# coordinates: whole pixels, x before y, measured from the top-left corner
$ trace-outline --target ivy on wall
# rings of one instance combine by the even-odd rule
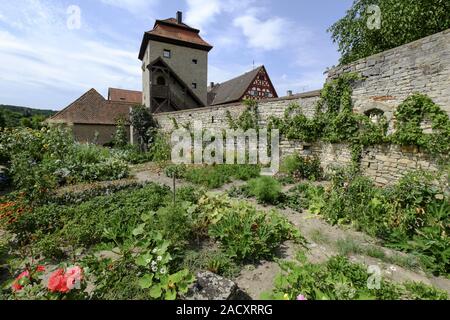
[[[420,147],[425,151],[434,155],[448,155],[450,151],[450,121],[448,115],[427,96],[420,94],[415,94],[403,102],[399,107],[396,113],[396,131],[392,136],[387,136],[388,122],[383,115],[377,123],[372,122],[370,118],[364,115],[354,113],[352,102],[352,84],[358,80],[358,76],[349,72],[327,83],[322,90],[320,99],[317,104],[315,116],[310,119],[303,114],[301,107],[297,104],[293,104],[287,108],[283,118],[269,117],[269,128],[278,128],[287,139],[308,142],[322,141],[332,143],[346,143],[350,145],[354,165],[359,167],[363,149],[370,146],[387,143],[402,145],[412,145]],[[431,121],[432,133],[425,133],[421,126],[425,120]]]
[[[406,99],[398,108],[396,114],[396,131],[391,137],[391,142],[404,146],[413,145],[421,148],[433,155],[446,154],[450,154],[450,120],[446,112],[440,109],[428,96],[420,94],[416,94]],[[422,126],[428,122],[431,125],[432,133],[424,133]]]
[[[245,111],[236,119],[233,118],[229,110],[227,110],[226,115],[228,125],[231,129],[236,130],[240,129],[246,131],[250,129],[254,129],[258,131],[259,127],[258,105],[256,100],[251,99],[247,99],[242,102],[246,107]]]

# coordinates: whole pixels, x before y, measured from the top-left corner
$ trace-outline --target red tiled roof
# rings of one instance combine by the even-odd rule
[[[115,101],[108,101],[94,89],[91,89],[70,105],[52,117],[48,119],[48,122],[53,123],[87,124],[110,125],[115,125],[118,119],[123,118],[129,121],[129,112],[134,103]]]
[[[108,100],[111,101],[129,102],[139,104],[143,103],[142,102],[142,92],[140,91],[136,91],[128,90],[113,88],[109,88],[108,93]]]
[[[213,47],[209,43],[202,39],[200,35],[199,36],[200,31],[189,26],[183,23],[178,23],[176,19],[172,18],[162,20],[156,20],[153,30],[146,32],[143,39],[138,59],[143,60],[146,48],[149,40],[153,40],[177,44],[194,48],[201,50],[210,51]]]

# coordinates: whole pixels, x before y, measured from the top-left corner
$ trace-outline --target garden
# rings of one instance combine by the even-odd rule
[[[147,128],[143,148],[117,143],[111,148],[75,143],[69,130],[62,127],[45,127],[41,129],[4,129],[0,135],[2,162],[6,164],[9,180],[0,201],[0,235],[1,299],[66,300],[70,299],[103,300],[163,300],[186,299],[199,271],[208,271],[237,283],[247,298],[260,299],[298,300],[447,299],[449,290],[450,253],[449,224],[450,203],[443,179],[426,172],[412,172],[390,187],[380,188],[352,166],[326,173],[318,158],[295,155],[284,158],[280,174],[274,177],[260,176],[260,167],[255,165],[223,165],[201,166],[173,165],[168,161],[169,145],[163,135]],[[394,268],[403,275],[402,281],[395,277]]]

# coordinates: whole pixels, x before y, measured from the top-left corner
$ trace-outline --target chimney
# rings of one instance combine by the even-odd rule
[[[215,84],[214,82],[211,82],[210,85],[211,88],[214,88]]]
[[[176,18],[177,16],[177,22],[178,24],[182,24],[182,19],[183,21],[182,17],[182,13],[181,11],[177,11]]]
[[[287,92],[287,96],[290,97],[293,95],[293,91],[292,90],[288,90]]]

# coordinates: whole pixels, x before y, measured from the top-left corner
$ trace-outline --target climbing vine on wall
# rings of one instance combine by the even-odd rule
[[[246,99],[243,103],[246,107],[245,111],[235,120],[228,109],[226,114],[228,125],[231,129],[236,130],[240,129],[244,131],[251,129],[259,130],[258,104],[256,100],[250,99]]]
[[[391,142],[405,146],[412,145],[417,146],[434,155],[450,153],[450,120],[446,112],[440,109],[428,96],[421,94],[416,94],[406,99],[398,108],[396,112],[396,119],[395,132],[391,137]],[[422,125],[428,122],[433,132],[427,133],[424,132]]]
[[[387,130],[387,122],[384,117],[379,123],[374,123],[366,116],[353,113],[352,97],[352,84],[360,78],[357,74],[349,73],[341,76],[325,84],[316,107],[316,113],[314,117],[310,119],[304,115],[301,108],[298,104],[294,104],[287,108],[283,118],[269,117],[269,128],[278,128],[283,135],[288,139],[297,139],[306,142],[322,141],[332,143],[349,143],[351,147],[353,160],[355,164],[359,163],[362,151],[364,147],[385,142]]]
[[[369,146],[386,143],[391,143],[404,146],[416,146],[433,155],[448,155],[450,151],[450,120],[447,114],[427,96],[422,94],[415,94],[404,101],[398,108],[396,114],[397,121],[394,134],[387,137],[388,121],[384,116],[376,123],[372,122],[367,116],[354,113],[352,103],[352,84],[358,80],[357,76],[350,73],[342,76],[326,84],[322,90],[320,99],[317,104],[315,116],[311,119],[303,114],[300,105],[294,104],[288,107],[283,118],[270,117],[269,122],[269,128],[278,128],[287,139],[295,139],[307,142],[322,141],[332,143],[348,143],[351,149],[353,163],[357,166],[360,161],[363,149]],[[431,124],[432,133],[425,133],[421,125],[427,122]]]

